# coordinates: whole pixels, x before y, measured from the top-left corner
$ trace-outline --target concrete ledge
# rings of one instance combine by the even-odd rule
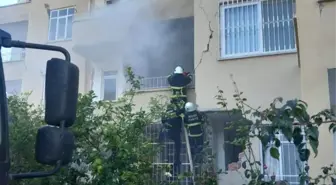
[[[331,2],[335,2],[336,0],[318,0],[318,3],[322,3]]]

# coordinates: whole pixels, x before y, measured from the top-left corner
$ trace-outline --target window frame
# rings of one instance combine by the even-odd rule
[[[49,23],[48,32],[48,40],[49,42],[62,41],[71,40],[73,36],[71,33],[71,38],[67,38],[67,33],[68,25],[68,18],[72,16],[74,18],[76,11],[76,10],[75,6],[71,6],[69,7],[68,7],[57,9],[50,10],[49,14],[49,18],[48,25]],[[58,34],[59,20],[63,18],[65,18],[65,23],[64,38],[60,39],[58,38]],[[56,26],[55,35],[55,39],[51,39],[50,37],[51,29],[51,24],[52,20],[56,20]],[[59,17],[59,12],[63,10],[67,10],[67,11],[66,15],[60,16]],[[57,16],[56,17],[52,17],[52,13],[54,12],[57,12]],[[69,10],[72,9],[74,9],[73,14],[69,14]],[[72,24],[72,22],[70,26],[74,26]]]
[[[295,40],[295,48],[293,49],[288,49],[273,51],[265,51],[263,50],[264,44],[263,40],[264,36],[263,35],[264,31],[263,26],[263,21],[264,23],[262,12],[262,2],[266,0],[260,0],[252,2],[233,3],[231,4],[226,3],[220,0],[219,5],[219,10],[218,8],[219,14],[219,18],[218,22],[219,26],[218,32],[219,30],[219,36],[218,43],[219,47],[219,52],[218,60],[233,59],[240,58],[244,58],[260,56],[271,55],[281,54],[292,53],[296,53],[297,51],[297,44]],[[258,8],[257,7],[258,13],[258,29],[262,30],[258,33],[259,45],[258,51],[254,52],[243,53],[239,53],[227,55],[225,55],[225,30],[226,24],[224,24],[225,16],[225,10],[227,9],[241,7],[255,5],[253,4],[257,4]],[[296,39],[294,34],[294,40]],[[294,18],[296,16],[293,16],[293,20]],[[294,31],[295,33],[295,27],[294,29],[293,27]]]
[[[101,94],[101,99],[104,100],[105,100],[105,81],[107,78],[107,80],[110,79],[115,79],[116,83],[116,88],[115,86],[116,91],[115,93],[116,95],[114,100],[106,100],[107,101],[115,101],[119,98],[118,91],[118,72],[116,71],[112,71],[108,70],[106,71],[102,71],[102,77]],[[108,72],[114,73],[112,74],[110,74],[106,75],[103,73]]]
[[[238,8],[241,7],[245,7],[250,6],[257,5],[257,13],[258,29],[261,30],[259,34],[258,35],[258,41],[262,40],[263,36],[262,21],[261,23],[262,18],[261,3],[261,1],[257,1],[259,2],[247,2],[240,4],[235,4],[223,5],[225,4],[220,5],[220,30],[221,28],[220,35],[221,33],[220,40],[220,57],[223,58],[242,57],[249,55],[260,54],[258,53],[263,53],[262,49],[263,47],[263,42],[260,42],[259,44],[258,51],[255,52],[241,53],[234,54],[228,55],[225,54],[225,42],[226,44],[225,35],[225,28],[227,27],[225,23],[224,25],[225,15],[225,10],[230,9]],[[224,51],[224,56],[222,56],[222,51]]]

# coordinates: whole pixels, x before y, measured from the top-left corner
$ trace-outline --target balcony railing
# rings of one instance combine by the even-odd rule
[[[24,60],[25,56],[25,50],[23,49],[19,49],[17,50],[7,51],[3,51],[1,52],[2,56],[2,58],[3,62],[5,62],[20,61]]]
[[[141,85],[140,90],[144,91],[151,90],[164,89],[169,88],[169,84],[167,80],[167,76],[161,76],[159,77],[150,77],[144,78],[140,80]],[[188,85],[189,88],[193,88],[195,85],[193,80],[191,84]]]

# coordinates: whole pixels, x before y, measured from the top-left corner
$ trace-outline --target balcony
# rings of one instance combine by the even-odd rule
[[[20,22],[15,22],[3,24],[0,24],[0,29],[1,29],[11,34],[13,40],[17,40],[26,41],[27,37],[28,27],[28,21],[18,21]],[[25,50],[20,48],[1,48],[1,51],[3,62],[7,62],[22,61],[25,59]],[[0,7],[0,14],[2,13],[1,10],[2,11]]]
[[[18,48],[10,49],[6,48],[2,48],[1,54],[2,56],[3,62],[12,62],[23,61],[25,58],[25,50],[23,49]]]
[[[73,25],[73,41],[75,44],[72,50],[92,62],[99,63],[115,61],[122,58],[126,61],[152,60],[150,64],[144,64],[150,66],[155,66],[158,70],[162,65],[159,61],[172,66],[166,66],[170,71],[165,73],[149,75],[147,74],[139,74],[139,75],[152,77],[167,74],[171,71],[177,63],[184,66],[184,61],[193,65],[193,13],[182,15],[177,14],[176,7],[189,7],[191,13],[194,5],[192,0],[166,0],[162,1],[147,1],[152,4],[147,5],[143,2],[139,4],[137,1],[127,1],[118,3],[99,9],[99,11],[94,11],[90,14],[76,15]],[[156,13],[163,13],[163,9],[171,13],[176,13],[176,16],[168,16],[164,18]],[[170,56],[169,63],[161,61],[165,56]],[[145,60],[142,55],[147,55]],[[181,12],[186,13],[185,9]],[[121,17],[123,21],[119,21]],[[149,6],[154,8],[149,9]],[[151,68],[150,71],[155,71]]]
[[[137,25],[127,32],[128,36],[118,41],[116,40],[121,34],[123,29],[116,26],[114,30],[108,30],[110,37],[107,35],[104,36],[100,33],[91,34],[86,32],[86,38],[79,42],[75,42],[74,51],[81,55],[96,66],[103,70],[111,68],[121,70],[124,68],[119,66],[131,66],[135,73],[146,78],[142,80],[143,84],[143,89],[147,90],[167,88],[168,85],[164,76],[170,74],[176,66],[180,65],[187,71],[193,71],[194,67],[194,33],[193,16],[186,18],[181,18],[162,21],[146,22],[148,24]],[[90,39],[98,39],[93,44],[87,44]],[[82,30],[90,30],[92,26],[82,27]],[[164,32],[161,34],[153,33],[159,30]],[[101,36],[101,39],[96,38]]]
[[[27,21],[29,18],[29,9],[31,0],[20,0],[16,3],[7,5],[3,4],[0,3],[0,24],[10,23],[14,22]]]

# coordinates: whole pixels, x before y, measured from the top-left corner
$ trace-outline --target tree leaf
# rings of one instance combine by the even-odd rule
[[[246,162],[245,160],[242,164],[242,166],[245,170],[246,168]]]
[[[318,140],[319,134],[319,132],[318,127],[314,126],[312,126],[308,128],[307,131],[307,136],[310,136],[316,140]]]
[[[336,182],[335,178],[331,177],[330,176],[331,180],[331,181],[334,185]]]
[[[306,149],[301,149],[300,151],[299,149],[299,154],[300,160],[304,162],[304,161],[308,161],[308,160],[310,156],[310,150]]]
[[[318,155],[318,150],[319,142],[317,139],[316,141],[314,137],[313,139],[310,135],[308,138],[309,138],[309,143],[315,155],[314,158]]]
[[[289,125],[286,125],[280,128],[280,129],[282,133],[288,141],[291,141],[293,136],[292,129],[293,128]]]
[[[258,137],[261,142],[263,146],[264,147],[268,146],[267,145],[270,141],[270,136],[266,134],[259,136]]]
[[[319,126],[322,124],[323,120],[321,117],[315,117],[314,120],[315,123]]]
[[[246,178],[250,178],[250,170],[248,169],[247,168],[244,172],[244,174]]]
[[[251,112],[251,110],[247,110],[246,109],[245,114],[250,114]]]
[[[261,162],[259,161],[255,161],[255,163],[259,165],[260,166],[261,166]]]
[[[297,146],[298,150],[300,150],[304,148],[306,144],[304,141],[303,143],[301,143]]]
[[[281,143],[279,139],[277,138],[274,139],[275,145],[277,148],[280,147]]]
[[[302,143],[303,139],[304,138],[302,134],[301,135],[302,129],[300,127],[296,127],[295,129],[294,127],[293,134],[293,142],[295,145],[296,146],[300,145]]]
[[[329,126],[329,132],[333,131],[334,128],[336,128],[336,123],[331,123]]]
[[[280,154],[278,149],[274,147],[273,146],[270,150],[270,155],[274,158],[278,160],[279,160]]]

